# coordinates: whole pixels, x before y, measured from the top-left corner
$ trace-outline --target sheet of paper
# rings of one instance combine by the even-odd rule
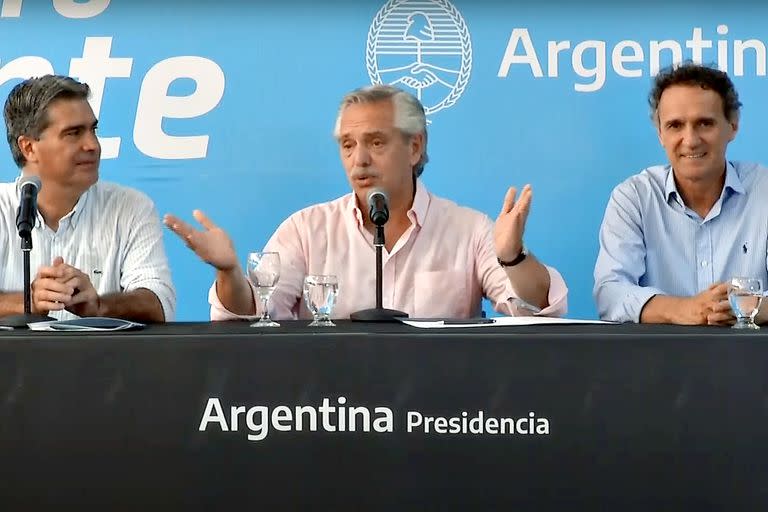
[[[29,330],[40,331],[66,331],[91,332],[112,331],[142,328],[144,324],[139,323],[126,320],[102,317],[85,317],[77,319],[69,320],[39,322],[28,324]]]
[[[453,319],[448,321],[441,319],[410,319],[404,318],[399,320],[402,322],[413,327],[429,329],[452,328],[465,328],[511,326],[547,325],[594,324],[609,324],[613,323],[596,320],[585,320],[550,317],[528,316],[518,316],[516,317],[495,317],[493,323],[473,323],[471,319],[467,319],[466,323],[456,323],[461,321]]]

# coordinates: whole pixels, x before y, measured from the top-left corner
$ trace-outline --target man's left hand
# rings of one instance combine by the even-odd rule
[[[726,294],[725,298],[723,298],[713,306],[707,316],[707,324],[712,325],[719,325],[724,326],[733,325],[736,320]],[[726,292],[727,294],[727,287]]]
[[[66,304],[66,310],[81,317],[97,316],[101,316],[100,311],[101,303],[97,292],[87,275],[78,269],[67,264],[63,264],[65,276],[61,281],[75,289],[75,292],[70,300]]]
[[[516,201],[517,191],[515,187],[510,187],[507,192],[501,210],[494,227],[494,240],[497,257],[504,261],[510,261],[519,256],[523,248],[523,236],[526,222],[530,209],[532,198],[532,189],[530,185],[525,185]]]

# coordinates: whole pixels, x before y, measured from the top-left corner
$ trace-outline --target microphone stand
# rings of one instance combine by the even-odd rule
[[[28,328],[28,324],[37,322],[52,321],[56,319],[46,315],[32,314],[31,309],[31,293],[30,260],[30,253],[32,249],[32,237],[31,232],[20,233],[21,241],[21,249],[23,253],[23,264],[24,280],[23,297],[24,313],[20,315],[13,315],[0,318],[0,325],[9,327],[20,328]]]
[[[355,312],[350,315],[351,321],[372,322],[397,322],[396,317],[408,317],[407,313],[401,311],[383,308],[382,297],[383,293],[382,274],[382,253],[385,242],[384,229],[383,224],[376,224],[376,230],[374,240],[374,244],[376,252],[376,307]]]

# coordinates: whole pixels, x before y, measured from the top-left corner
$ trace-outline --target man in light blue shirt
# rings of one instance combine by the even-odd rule
[[[732,82],[725,73],[705,66],[687,63],[657,74],[649,100],[659,139],[667,154],[670,165],[650,167],[617,186],[611,195],[600,232],[600,248],[594,272],[594,294],[600,318],[612,321],[687,324],[729,324],[734,320],[727,300],[727,281],[736,276],[760,278],[764,286],[768,285],[768,169],[760,165],[726,161],[727,144],[734,139],[738,130],[740,102]],[[758,323],[768,321],[768,308],[765,300],[757,318]]]

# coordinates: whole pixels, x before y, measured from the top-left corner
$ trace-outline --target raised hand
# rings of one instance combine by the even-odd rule
[[[194,251],[202,260],[219,270],[224,271],[232,270],[238,266],[237,256],[232,241],[225,231],[216,225],[199,210],[193,210],[193,216],[202,226],[204,230],[198,230],[174,215],[166,214],[164,218],[164,223],[185,242],[188,247]]]
[[[523,247],[523,236],[526,222],[530,209],[532,198],[532,187],[526,184],[516,201],[517,189],[511,186],[506,193],[503,205],[494,227],[494,239],[497,257],[505,261],[513,260],[519,255]]]

